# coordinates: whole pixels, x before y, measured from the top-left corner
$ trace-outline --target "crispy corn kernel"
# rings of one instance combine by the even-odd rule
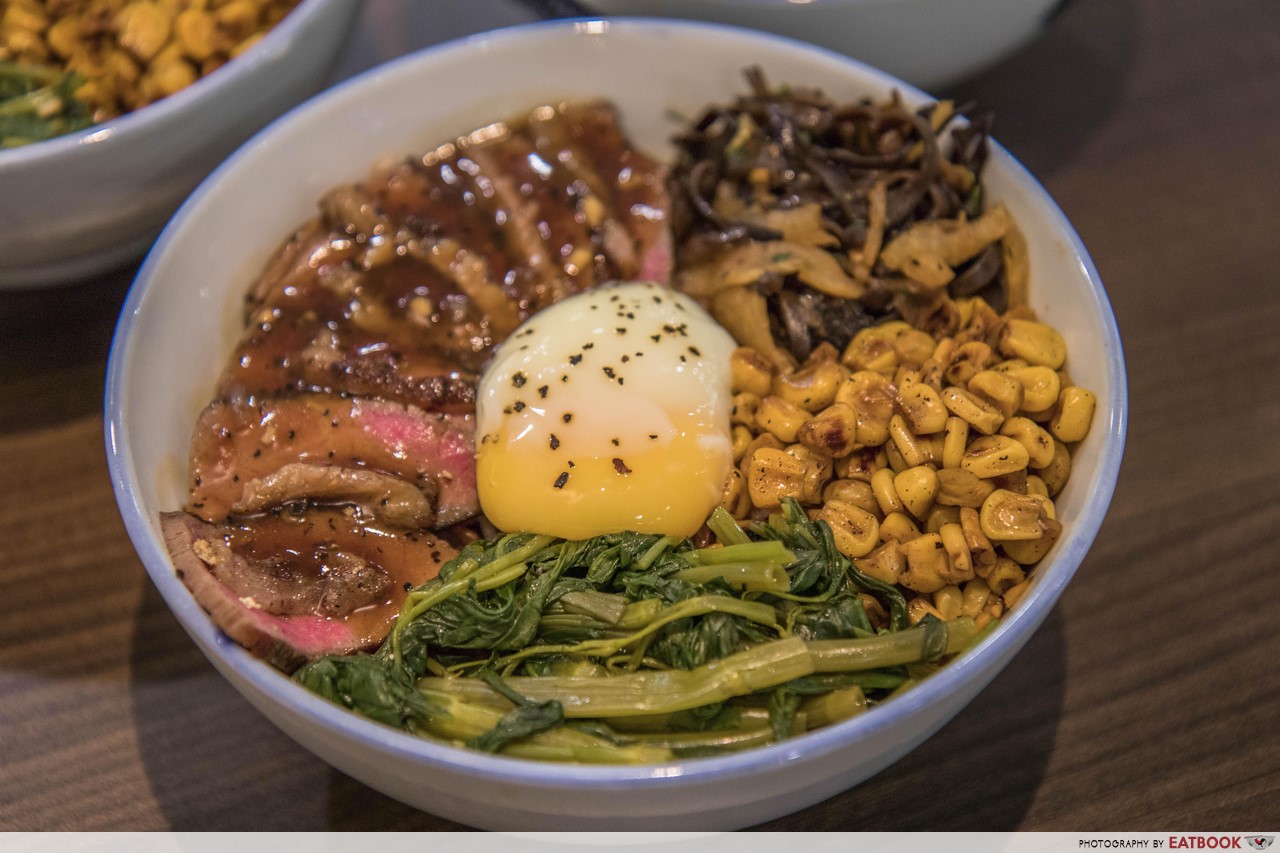
[[[833,465],[830,459],[817,454],[800,444],[793,444],[785,448],[786,452],[802,462],[805,467],[805,480],[800,499],[801,503],[816,504],[821,500],[824,485],[830,480],[833,472]]]
[[[1026,576],[1025,571],[1019,564],[1007,557],[999,557],[987,573],[985,580],[994,595],[1002,595],[1005,591],[1024,580]]]
[[[857,599],[861,603],[872,626],[877,629],[887,628],[889,624],[889,615],[878,599],[867,593],[859,593]]]
[[[935,498],[938,505],[979,508],[995,487],[971,471],[961,468],[944,468],[937,472],[938,488]]]
[[[963,608],[963,594],[960,588],[954,585],[948,585],[932,594],[932,603],[935,609],[942,619],[949,621],[961,615]]]
[[[949,578],[954,583],[964,582],[973,578],[975,574],[970,552],[960,523],[947,523],[942,525],[938,532],[940,539],[947,554],[950,573]]]
[[[831,500],[826,502],[817,515],[818,520],[826,521],[831,528],[837,550],[850,559],[859,558],[868,555],[879,545],[879,523],[876,516],[853,504],[838,500]]]
[[[978,398],[966,389],[955,386],[949,386],[941,392],[943,403],[951,413],[967,422],[972,427],[985,435],[992,435],[999,429],[1004,419],[1000,412],[988,403]]]
[[[741,518],[749,511],[751,503],[746,486],[746,480],[739,469],[735,467],[730,469],[721,497],[720,505],[735,518]]]
[[[913,433],[922,435],[940,432],[945,428],[949,413],[942,400],[940,393],[922,380],[904,389],[899,385],[898,408]]]
[[[937,619],[943,619],[942,614],[934,607],[930,601],[923,597],[915,597],[908,602],[907,611],[909,622],[913,625],[917,624],[927,616],[932,616]]]
[[[1060,395],[1061,383],[1058,373],[1049,367],[1026,365],[1023,361],[1007,363],[1022,365],[1002,369],[1006,373],[1019,381],[1023,387],[1023,400],[1022,407],[1024,411],[1033,412],[1047,411],[1053,407]]]
[[[203,62],[211,58],[217,50],[216,35],[216,22],[208,12],[202,9],[188,8],[179,12],[174,20],[174,33],[186,56],[198,62]]]
[[[963,342],[988,341],[996,337],[1001,324],[1001,318],[985,300],[976,297],[971,300],[967,301],[965,305],[967,316],[964,321],[963,326],[957,334],[957,340]]]
[[[872,447],[855,450],[847,456],[836,460],[835,467],[836,473],[840,478],[862,480],[869,483],[874,471],[887,466],[887,459],[882,447]]]
[[[214,10],[214,15],[218,23],[223,30],[233,35],[234,39],[238,41],[245,38],[257,25],[260,11],[257,5],[249,0],[230,0]]]
[[[964,584],[962,591],[961,615],[975,618],[982,613],[989,603],[992,596],[992,592],[986,581],[981,578],[974,578]]]
[[[75,14],[66,14],[53,23],[45,34],[45,38],[52,52],[61,58],[66,59],[73,55],[80,47],[79,29],[81,18]]]
[[[116,23],[119,44],[131,52],[139,59],[146,62],[154,58],[169,39],[172,25],[172,18],[169,10],[150,0],[136,0],[127,5],[117,14]]]
[[[861,446],[877,446],[885,443],[889,436],[889,423],[893,414],[897,391],[886,377],[871,371],[859,371],[849,376],[837,389],[836,400],[850,406],[856,414],[856,443]]]
[[[756,417],[761,404],[762,398],[749,392],[743,392],[734,395],[731,402],[730,420],[732,424],[738,424],[753,430],[756,426]]]
[[[149,69],[143,82],[144,89],[151,93],[154,98],[167,97],[194,83],[198,76],[195,68],[186,60],[178,59],[154,65]]]
[[[1072,461],[1066,445],[1059,441],[1054,440],[1054,456],[1048,465],[1038,467],[1035,472],[1043,481],[1051,497],[1057,495],[1066,483],[1071,471]]]
[[[1089,390],[1076,386],[1064,387],[1058,402],[1058,410],[1049,423],[1050,432],[1060,441],[1067,443],[1076,442],[1084,439],[1088,433],[1096,407],[1096,396]]]
[[[852,371],[868,370],[891,376],[899,363],[893,341],[899,336],[911,330],[909,325],[902,321],[892,321],[860,330],[854,335],[841,357],[841,362]]]
[[[737,462],[742,460],[752,440],[752,434],[749,428],[740,424],[735,424],[731,430],[731,436],[733,460]]]
[[[784,450],[762,447],[754,452],[746,464],[747,490],[753,505],[762,508],[771,508],[779,506],[783,498],[788,497],[799,500],[804,496],[809,470],[805,462]]]
[[[756,423],[759,428],[766,430],[784,442],[790,443],[795,441],[800,428],[809,417],[809,413],[796,404],[776,396],[769,396],[762,400],[756,412]]]
[[[997,558],[995,548],[987,536],[982,532],[979,513],[978,509],[971,507],[959,507],[959,521],[976,571],[981,575],[984,569],[994,565]]]
[[[895,475],[893,482],[894,489],[903,508],[917,519],[924,520],[938,490],[938,474],[928,465],[918,465]]]
[[[826,484],[823,491],[822,498],[825,503],[834,500],[852,504],[874,515],[880,512],[880,508],[870,484],[864,480],[844,479],[836,479]]]
[[[1041,496],[1020,494],[1003,489],[996,489],[984,502],[979,513],[982,532],[993,542],[1007,542],[1013,540],[1032,540],[1041,538],[1048,528],[1046,522],[1053,519],[1053,509],[1051,501]]]
[[[887,515],[894,512],[902,512],[904,508],[903,504],[896,491],[895,482],[895,475],[891,468],[882,468],[873,473],[870,482],[873,493],[882,514]]]
[[[1056,370],[1062,366],[1067,356],[1067,349],[1065,341],[1057,331],[1048,325],[1036,321],[1020,319],[1010,317],[1005,320],[1000,334],[999,345],[1000,352],[1009,357],[1021,358],[1034,365],[1042,365]]]
[[[924,521],[924,532],[939,533],[943,524],[959,523],[959,508],[952,506],[943,506],[935,504],[929,511]]]
[[[917,329],[909,329],[896,336],[893,340],[893,345],[897,359],[900,365],[904,365],[920,369],[933,354],[936,348],[937,344],[933,337],[927,333]]]
[[[1018,442],[1012,438],[1000,435],[987,435],[979,438],[970,443],[961,461],[961,468],[983,478],[998,477],[1025,469],[1029,461],[1027,450]]]
[[[905,512],[895,511],[885,515],[880,524],[880,537],[882,541],[895,540],[901,543],[909,541],[921,535],[921,531],[915,522]]]
[[[1030,581],[1026,580],[1006,590],[1003,597],[1007,608],[1013,608],[1029,589]]]
[[[991,347],[982,341],[968,341],[957,346],[951,360],[944,373],[946,383],[959,386],[967,385],[968,381],[979,372],[988,368],[996,359]]]
[[[892,382],[899,391],[921,381],[921,375],[919,370],[906,365],[900,365],[894,373],[892,378]]]
[[[1044,558],[1060,536],[1062,529],[1061,523],[1052,519],[1044,521],[1045,527],[1044,535],[1034,540],[1019,540],[1004,542],[1001,546],[1005,555],[1022,565],[1032,565]]]
[[[969,425],[967,421],[954,415],[948,417],[944,429],[943,445],[940,464],[942,468],[947,469],[959,468],[968,443]]]
[[[968,390],[981,400],[991,405],[1007,419],[1015,414],[1022,407],[1024,392],[1020,382],[1009,374],[988,370],[977,372],[968,382]]]
[[[1025,493],[1028,494],[1040,495],[1046,498],[1050,498],[1047,485],[1039,476],[1029,474],[1026,479],[1026,484]]]
[[[899,415],[894,415],[890,420],[889,431],[892,442],[892,446],[886,446],[886,451],[897,450],[908,467],[913,467],[925,464],[928,460],[928,451],[919,439],[914,435],[904,419]]]
[[[782,373],[773,378],[772,394],[785,400],[809,412],[821,411],[835,401],[837,391],[847,376],[847,371],[837,363],[829,361],[821,361],[790,373]]]
[[[864,557],[853,559],[854,566],[863,573],[871,577],[886,583],[897,584],[901,575],[906,568],[906,562],[898,546],[897,540],[890,540],[885,542]]]
[[[891,441],[882,446],[889,468],[896,474],[901,472],[912,466],[904,459],[896,444]]]
[[[939,340],[930,358],[921,366],[921,381],[931,387],[936,391],[940,391],[943,386],[945,373],[950,364],[956,349],[956,343],[953,337],[945,337]]]
[[[948,584],[950,575],[947,554],[941,538],[938,534],[923,534],[905,542],[900,542],[898,546],[906,560],[907,569],[901,576],[899,582],[902,586],[920,593],[934,593]]]
[[[815,452],[833,458],[839,458],[847,455],[853,451],[856,445],[856,412],[847,404],[836,402],[805,422],[798,431],[797,438],[800,442]]]
[[[1000,430],[1000,435],[1012,438],[1018,442],[1026,449],[1029,459],[1029,465],[1033,467],[1044,467],[1052,462],[1054,453],[1054,444],[1052,436],[1032,420],[1021,416],[1008,418]]]
[[[746,392],[762,398],[771,392],[775,371],[774,365],[754,348],[740,347],[733,352],[730,359],[731,379],[731,387],[736,392]]]

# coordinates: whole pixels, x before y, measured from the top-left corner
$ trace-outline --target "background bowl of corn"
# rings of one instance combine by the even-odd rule
[[[320,88],[361,4],[342,0],[7,0],[0,16],[0,288],[26,288],[62,283],[112,268],[144,253],[169,217],[203,177],[255,131]]]

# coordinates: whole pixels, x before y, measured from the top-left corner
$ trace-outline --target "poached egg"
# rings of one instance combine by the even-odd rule
[[[643,282],[605,285],[563,300],[531,317],[501,345],[481,380],[477,409],[477,474],[480,505],[487,518],[501,530],[534,532],[575,540],[623,530],[688,537],[698,530],[719,501],[732,463],[730,428],[730,357],[737,343],[694,300],[661,284]]]

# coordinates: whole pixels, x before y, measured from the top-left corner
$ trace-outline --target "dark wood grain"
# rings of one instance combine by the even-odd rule
[[[1280,816],[1280,629],[1280,390],[1271,371],[1280,363],[1280,17],[1272,0],[1072,0],[1036,42],[951,93],[995,109],[999,138],[1043,181],[1077,227],[1105,279],[1125,342],[1131,393],[1130,437],[1115,500],[1094,547],[1047,624],[996,681],[938,735],[881,775],[820,805],[765,825],[763,829],[1142,830],[1274,827]],[[149,583],[118,518],[106,473],[100,404],[106,352],[129,270],[71,290],[0,298],[0,829],[457,829],[448,821],[404,807],[329,768],[272,728],[205,663]]]

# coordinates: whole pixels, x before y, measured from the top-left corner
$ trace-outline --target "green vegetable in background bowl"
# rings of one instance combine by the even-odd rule
[[[93,122],[90,108],[72,95],[85,82],[78,74],[41,67],[0,61],[0,147],[8,148],[48,139],[88,127]]]

